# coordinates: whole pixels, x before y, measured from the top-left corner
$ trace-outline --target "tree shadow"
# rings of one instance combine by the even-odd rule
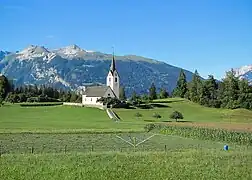
[[[156,108],[172,108],[170,106],[163,104],[158,104],[154,103],[156,104],[153,103],[150,105]]]
[[[148,122],[157,122],[154,120],[146,119],[143,121]]]

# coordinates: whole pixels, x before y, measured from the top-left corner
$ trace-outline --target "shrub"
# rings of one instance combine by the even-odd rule
[[[142,113],[141,115],[138,111],[135,115],[135,117],[140,118],[138,117],[142,117]]]
[[[149,132],[155,128],[155,124],[146,124],[144,127],[145,131],[148,132]]]
[[[158,119],[161,118],[161,115],[157,113],[155,113],[154,112],[153,117]]]
[[[170,116],[171,119],[175,119],[177,122],[177,119],[183,119],[184,118],[181,112],[177,111],[174,111]]]

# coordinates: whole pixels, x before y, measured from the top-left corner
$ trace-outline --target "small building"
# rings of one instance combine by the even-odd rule
[[[93,86],[85,87],[82,97],[82,103],[84,106],[103,107],[103,103],[99,102],[97,102],[97,100],[103,97],[119,98],[119,75],[116,69],[114,55],[113,55],[111,64],[106,80],[106,86]]]

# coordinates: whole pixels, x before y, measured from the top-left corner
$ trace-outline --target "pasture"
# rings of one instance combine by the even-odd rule
[[[121,119],[119,123],[108,118],[106,112],[98,109],[81,107],[60,106],[22,107],[18,105],[6,105],[0,108],[0,177],[5,180],[12,179],[109,179],[235,179],[252,179],[252,147],[248,145],[238,145],[239,139],[243,139],[244,142],[250,142],[251,134],[252,111],[240,109],[234,110],[218,109],[203,107],[183,99],[170,99],[152,102],[152,108],[146,109],[142,108],[132,109],[114,109]],[[195,126],[233,130],[248,131],[237,138],[235,133],[230,133],[219,130],[212,136],[213,131],[197,130]],[[144,132],[144,126],[150,123],[172,126],[163,130],[161,134],[159,130]],[[168,117],[175,110],[182,112],[185,118],[180,122],[175,122]],[[145,142],[134,147],[123,140],[137,143],[153,135],[157,134]],[[159,119],[153,117],[153,112],[162,115]],[[222,150],[226,143],[231,148],[227,151]],[[187,128],[174,129],[173,126],[186,126]],[[136,117],[135,113],[140,113],[143,117]],[[209,138],[204,138],[205,131]],[[219,134],[223,138],[215,138]],[[230,138],[224,138],[230,134]]]
[[[0,132],[46,132],[44,133],[53,132],[92,132],[118,132],[122,131],[125,132],[132,131],[136,132],[143,131],[143,126],[148,123],[155,122],[166,124],[197,126],[209,127],[214,128],[218,127],[223,128],[246,130],[252,130],[252,111],[241,109],[234,110],[209,108],[201,106],[184,99],[172,98],[159,101],[153,102],[154,108],[148,109],[143,109],[139,108],[135,109],[114,109],[121,119],[120,123],[115,123],[114,121],[110,120],[105,111],[94,108],[88,108],[65,106],[52,106],[30,107],[21,107],[18,105],[6,105],[0,108]],[[182,112],[184,116],[183,122],[176,123],[169,118],[170,114],[176,110]],[[153,113],[157,113],[161,115],[160,119],[153,118]],[[139,118],[135,117],[136,113],[140,113],[143,117]]]

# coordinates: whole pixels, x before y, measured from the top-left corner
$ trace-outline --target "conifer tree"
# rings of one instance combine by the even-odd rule
[[[157,99],[156,87],[155,87],[154,83],[152,83],[150,88],[149,91],[149,99],[152,100]]]
[[[173,96],[175,96],[179,97],[184,98],[188,90],[187,85],[186,76],[183,69],[181,69],[177,83],[176,87],[173,92]]]
[[[202,86],[202,82],[198,73],[196,69],[194,75],[193,73],[193,78],[191,83],[190,94],[189,96],[191,101],[198,103],[200,100],[200,94],[202,90],[201,91]]]
[[[119,90],[119,99],[124,101],[125,100],[126,100],[125,90],[124,87],[121,86]]]
[[[239,81],[238,77],[235,76],[235,73],[232,68],[232,70],[227,72],[226,75],[226,76],[223,80],[223,89],[221,101],[222,101],[222,107],[226,108],[230,108],[232,109],[240,107],[238,105]]]
[[[159,97],[161,99],[163,99],[168,97],[169,95],[169,93],[165,90],[167,89],[163,88],[160,90]]]

